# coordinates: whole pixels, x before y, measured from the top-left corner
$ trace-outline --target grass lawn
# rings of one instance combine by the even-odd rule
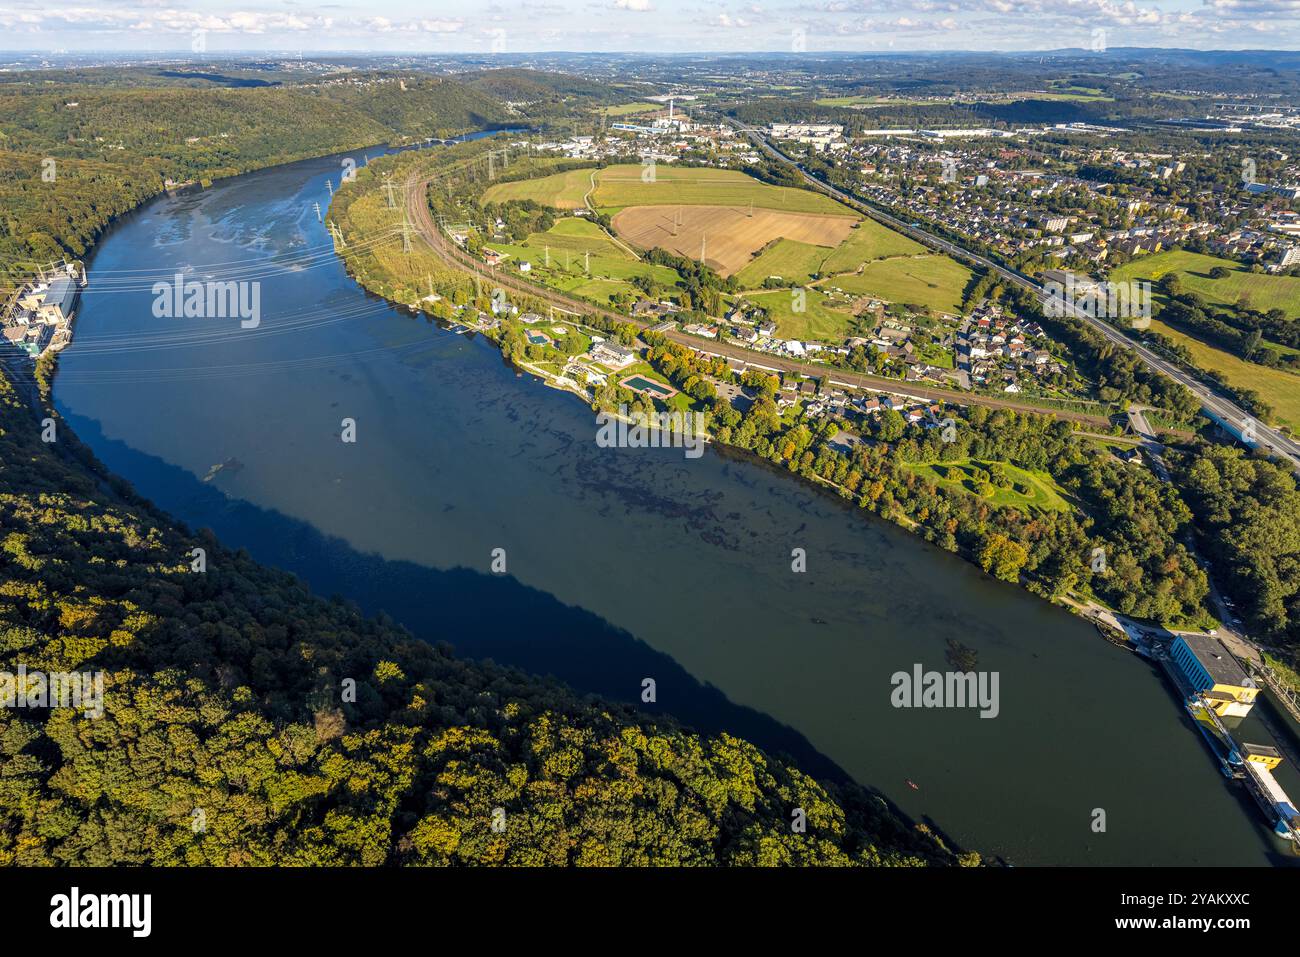
[[[771,276],[777,276],[793,284],[809,282],[814,274],[824,276],[855,271],[866,262],[898,256],[911,256],[925,252],[921,245],[873,220],[864,218],[843,242],[832,248],[782,238],[772,245],[736,274],[742,288],[751,289],[760,288],[764,280]]]
[[[584,207],[583,199],[589,189],[592,169],[587,168],[566,171],[536,178],[497,184],[488,188],[483,195],[483,202],[505,202],[513,200],[532,200],[541,204],[562,209],[575,209]]]
[[[806,295],[804,312],[798,313],[793,311],[794,297],[792,290],[786,289],[746,294],[746,299],[766,309],[769,316],[778,326],[777,334],[778,338],[818,341],[839,342],[850,335],[856,319],[848,313],[827,308],[824,304],[827,297],[813,288],[809,287],[804,290]]]
[[[873,296],[890,302],[926,306],[936,311],[956,314],[960,312],[963,293],[973,274],[966,267],[944,255],[925,255],[913,257],[899,257],[866,263],[861,273],[834,277],[822,284],[838,287],[852,293]]]
[[[555,284],[561,291],[568,292],[581,297],[608,305],[614,296],[623,293],[635,293],[635,288],[630,283],[611,279],[593,279],[589,280],[577,280],[570,284]]]
[[[1300,375],[1290,373],[1248,362],[1178,330],[1158,320],[1153,320],[1151,329],[1185,345],[1191,353],[1195,364],[1207,370],[1219,372],[1232,386],[1253,390],[1274,408],[1277,421],[1300,433]]]
[[[520,258],[529,259],[541,259],[545,254],[546,248],[550,249],[552,261],[565,251],[575,254],[590,253],[593,257],[597,256],[635,261],[633,256],[609,238],[598,225],[578,218],[567,218],[559,221],[547,232],[530,234],[525,240],[517,244],[487,243],[490,247],[519,256],[519,251],[525,251]]]
[[[953,352],[934,343],[926,343],[917,347],[917,355],[922,361],[939,368],[951,369],[955,367],[955,358]]]
[[[511,266],[520,261],[530,261],[534,268],[545,268],[548,257],[551,270],[566,271],[575,274],[583,274],[586,257],[590,254],[591,276],[626,279],[639,274],[649,274],[663,282],[674,283],[679,278],[673,269],[639,262],[621,246],[613,241],[595,224],[580,219],[572,218],[558,221],[549,231],[531,234],[520,243],[491,242],[484,244],[507,256]]]
[[[597,172],[597,188],[592,198],[593,204],[604,212],[612,213],[627,207],[654,205],[713,205],[742,207],[752,203],[758,207],[786,211],[848,216],[856,218],[857,214],[823,194],[809,190],[765,184],[738,171],[707,168],[678,168],[668,164],[657,164],[653,182],[643,182],[641,165],[618,164]]]
[[[582,217],[572,216],[557,220],[546,235],[574,237],[585,239],[593,239],[597,241],[608,242],[608,236],[599,225]]]
[[[865,262],[893,257],[919,255],[927,250],[922,245],[874,220],[868,218],[862,220],[846,240],[833,250],[823,263],[822,272],[828,274],[854,271]]]
[[[1274,308],[1282,308],[1290,318],[1300,317],[1300,278],[1253,273],[1233,261],[1201,254],[1175,250],[1146,256],[1112,270],[1109,278],[1116,281],[1143,279],[1155,281],[1172,272],[1180,274],[1185,288],[1196,293],[1208,302],[1231,307],[1243,300],[1249,308],[1267,312]],[[1218,265],[1227,268],[1231,274],[1221,279],[1209,279],[1209,271]]]
[[[673,286],[681,277],[669,267],[638,261],[608,237],[597,225],[579,218],[567,218],[559,221],[548,232],[532,234],[519,244],[489,243],[485,245],[506,255],[505,270],[516,270],[518,262],[527,261],[533,265],[529,277],[533,281],[607,305],[617,293],[636,293],[635,288],[627,281],[637,276],[649,276],[662,285]]]
[[[661,374],[645,361],[639,361],[619,370],[610,373],[611,382],[620,383],[633,376],[638,376],[663,385],[675,391],[667,400],[655,397],[653,401],[658,409],[666,410],[689,411],[696,403],[691,397],[679,391]]]
[[[1047,473],[1027,470],[1007,463],[990,463],[965,459],[952,462],[920,463],[907,463],[905,467],[936,484],[958,489],[972,495],[978,494],[974,491],[974,469],[978,468],[993,471],[992,465],[998,466],[1011,481],[1027,489],[1023,494],[1013,487],[1005,489],[995,487],[991,495],[982,498],[991,504],[1000,507],[1034,508],[1045,511],[1068,511],[1071,507],[1060,488]]]
[[[848,95],[850,96],[828,97],[819,98],[814,101],[817,105],[828,106],[845,107],[873,102],[881,102],[875,98],[856,95]]]
[[[821,265],[831,250],[825,247],[783,238],[776,241],[735,275],[742,289],[757,289],[769,276],[776,276],[792,284],[801,284],[810,281],[812,275],[819,272]]]

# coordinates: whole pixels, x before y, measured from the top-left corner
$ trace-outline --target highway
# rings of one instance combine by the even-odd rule
[[[1300,472],[1300,443],[1255,418],[1146,346],[1131,339],[1107,322],[1076,308],[1076,316],[1113,343],[1136,352],[1147,365],[1188,388],[1197,398],[1207,415],[1228,428],[1250,445],[1260,446],[1287,462],[1295,470]],[[778,161],[795,168],[808,185],[924,244],[954,257],[988,269],[1008,281],[1034,293],[1040,300],[1044,298],[1044,288],[1027,276],[898,218],[830,185],[811,175],[789,157],[772,147],[758,130],[727,120],[739,131],[745,133],[760,150]],[[1249,441],[1242,432],[1253,433],[1254,441]]]

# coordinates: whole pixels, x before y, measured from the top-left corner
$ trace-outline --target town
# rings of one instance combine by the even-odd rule
[[[965,868],[963,904],[1015,938],[1043,915],[1058,918],[1037,941],[1164,911],[1210,885],[1231,899],[1300,863],[1300,56],[1300,18],[1248,3],[1047,4],[686,8],[680,0],[610,0],[578,7],[237,9],[209,0],[209,9],[27,10],[7,26],[21,53],[0,53],[0,331],[0,674],[103,676],[102,707],[0,707],[0,865],[132,867],[142,886],[199,867],[235,901],[244,869],[366,867],[359,902],[390,923],[406,890],[470,868],[663,868],[855,868],[874,876],[852,892],[921,925],[936,911],[924,868]],[[1196,918],[1286,927],[1285,904],[1253,899],[1249,911],[1194,903]],[[1175,876],[1132,887],[1153,866]]]

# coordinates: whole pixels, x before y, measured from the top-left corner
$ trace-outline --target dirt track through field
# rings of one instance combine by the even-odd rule
[[[950,388],[925,386],[869,374],[852,372],[756,351],[727,342],[705,341],[671,329],[664,335],[674,342],[721,356],[740,359],[761,369],[791,372],[817,377],[826,376],[854,387],[897,393],[901,392],[920,397],[964,405],[976,405],[1049,415],[1098,427],[1109,426],[1109,417],[1035,406],[1031,400],[1017,400],[965,392]],[[446,240],[435,225],[427,199],[432,177],[415,169],[406,179],[404,191],[408,215],[416,231],[433,253],[447,265],[517,293],[542,299],[572,315],[595,314],[643,328],[650,323],[594,305],[488,266]]]
[[[618,235],[635,246],[645,249],[659,247],[703,261],[724,276],[729,276],[749,263],[754,253],[773,240],[783,238],[833,248],[849,236],[855,221],[852,217],[790,212],[759,208],[720,206],[638,206],[624,209],[613,217],[612,226]]]

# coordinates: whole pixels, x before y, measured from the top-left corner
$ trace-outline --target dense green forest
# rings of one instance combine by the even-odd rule
[[[292,86],[248,88],[137,87],[125,89],[86,84],[9,83],[0,85],[0,278],[24,277],[32,266],[68,256],[80,258],[107,222],[163,189],[165,182],[201,182],[279,163],[378,144],[412,141],[507,123],[507,110],[488,94],[447,79],[373,74]]]
[[[1069,423],[1049,417],[980,407],[954,411],[952,441],[944,441],[940,430],[907,424],[899,413],[887,410],[872,425],[868,440],[846,453],[832,446],[840,425],[832,419],[791,423],[782,418],[775,402],[776,378],[751,370],[737,381],[756,393],[757,399],[743,415],[718,398],[701,393],[698,384],[705,374],[727,378],[726,364],[700,357],[655,333],[641,333],[653,346],[647,358],[679,388],[705,401],[717,438],[815,481],[829,484],[843,497],[981,565],[986,571],[1052,599],[1067,594],[1096,597],[1125,614],[1172,623],[1196,620],[1202,615],[1208,580],[1179,539],[1193,516],[1174,488],[1075,437]],[[1048,474],[1070,497],[1071,508],[1059,511],[995,506],[988,498],[994,488],[1013,488],[1016,482],[998,463]],[[970,461],[986,463],[988,489],[980,493],[937,485],[912,466]],[[597,391],[596,402],[607,407],[630,400],[611,385]],[[1107,559],[1103,570],[1095,571],[1090,562],[1096,548],[1104,549]]]
[[[105,471],[61,424],[57,443],[41,442],[39,417],[0,376],[0,672],[103,672],[105,712],[95,719],[73,709],[0,708],[0,864],[949,864],[959,861],[927,828],[903,821],[878,794],[851,785],[827,787],[734,736],[702,736],[620,705],[579,698],[560,685],[493,665],[467,663],[345,603],[314,598],[300,582],[174,523]],[[81,254],[108,220],[175,180],[202,179],[310,155],[504,122],[504,111],[484,93],[446,81],[381,81],[317,87],[80,89],[20,93],[17,85],[0,85],[1,254],[7,267],[21,269],[22,260]],[[40,177],[45,158],[56,160],[53,180]],[[205,571],[192,568],[196,547],[205,550]],[[791,827],[797,808],[806,814],[806,831]]]
[[[568,74],[511,68],[463,74],[459,79],[467,85],[513,107],[521,116],[536,117],[567,115],[577,108],[617,103],[636,98],[638,91],[643,95],[655,88],[641,83],[622,83],[613,85]]]
[[[0,708],[0,864],[606,864],[943,864],[957,860],[925,828],[907,825],[875,794],[853,786],[829,788],[734,736],[701,736],[627,707],[579,698],[561,686],[504,668],[462,661],[383,620],[367,620],[346,603],[315,598],[298,581],[174,524],[101,470],[67,430],[46,445],[37,417],[0,376],[0,671],[104,672],[104,716],[95,719],[73,709]],[[193,571],[193,548],[206,551],[206,571]],[[806,833],[791,828],[798,808],[808,816]]]
[[[1285,466],[1226,447],[1210,447],[1180,458],[1178,480],[1196,517],[1196,527],[1227,593],[1239,604],[1252,631],[1294,650],[1300,646],[1300,494],[1293,473]]]

